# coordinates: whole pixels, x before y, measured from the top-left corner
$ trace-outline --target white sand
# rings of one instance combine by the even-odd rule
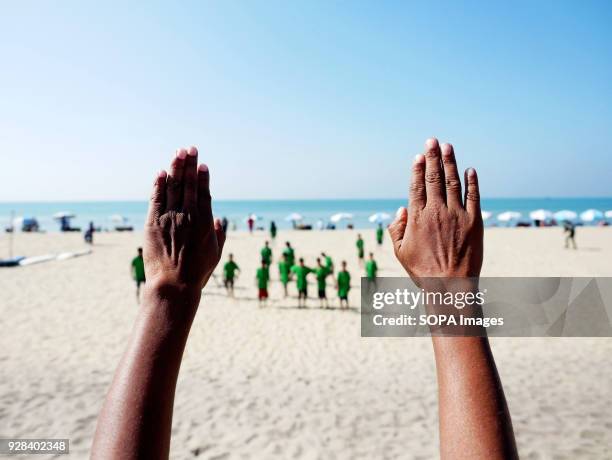
[[[272,302],[266,311],[257,308],[254,272],[260,249],[267,235],[230,234],[224,257],[232,251],[243,272],[237,283],[237,300],[227,300],[222,289],[211,279],[194,324],[180,375],[175,408],[171,457],[181,459],[199,454],[199,458],[310,459],[438,458],[436,385],[430,339],[361,339],[358,313],[319,310],[315,299],[309,300],[311,310],[296,310],[296,298],[283,300],[278,282],[271,287]],[[0,363],[0,437],[70,437],[73,458],[87,458],[101,403],[138,310],[129,265],[142,234],[97,234],[93,254],[75,259],[0,270],[0,320],[1,324]],[[494,339],[493,347],[510,406],[522,459],[612,459],[612,339],[524,339]],[[487,229],[483,276],[612,275],[612,228],[577,229],[579,251],[563,250],[561,229]],[[348,261],[354,287],[350,298],[352,306],[358,306],[359,284],[355,245],[356,231],[279,233],[274,249],[276,257],[287,237],[310,265],[321,249],[333,256],[337,266],[342,257]],[[82,235],[16,235],[16,254],[31,255],[82,249]],[[382,276],[402,274],[386,239],[383,250],[375,250]],[[374,247],[373,233],[365,231],[366,251]],[[0,254],[6,254],[6,235],[1,235]],[[310,295],[314,297],[316,285],[310,284]]]

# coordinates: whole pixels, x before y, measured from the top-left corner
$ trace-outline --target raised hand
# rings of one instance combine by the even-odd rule
[[[479,277],[483,258],[483,225],[480,208],[480,200],[477,173],[472,167],[465,172],[465,196],[462,200],[462,189],[452,144],[444,144],[440,147],[437,138],[427,139],[425,153],[415,156],[412,172],[412,180],[409,197],[409,210],[403,207],[399,209],[395,220],[388,228],[394,247],[395,255],[414,281],[427,277]]]
[[[209,184],[210,175],[207,166],[203,164],[198,166],[198,151],[194,146],[187,149],[178,149],[171,165],[169,175],[163,169],[155,180],[145,229],[144,260],[147,279],[147,289],[173,289],[199,295],[220,259],[225,238],[219,220],[213,222]]]

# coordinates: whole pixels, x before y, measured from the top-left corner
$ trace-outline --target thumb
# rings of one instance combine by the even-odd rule
[[[389,225],[388,230],[390,237],[391,241],[393,242],[394,250],[397,253],[401,245],[404,235],[406,229],[407,221],[407,211],[405,207],[400,207],[397,211],[395,220]]]

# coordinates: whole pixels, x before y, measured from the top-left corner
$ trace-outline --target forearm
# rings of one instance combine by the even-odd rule
[[[518,459],[511,421],[502,387],[487,337],[432,337],[436,362],[439,393],[441,459]]]
[[[150,285],[146,290],[143,305],[134,327],[127,349],[118,367],[99,418],[91,458],[168,458],[174,394],[182,356],[195,310],[200,296],[160,290]]]

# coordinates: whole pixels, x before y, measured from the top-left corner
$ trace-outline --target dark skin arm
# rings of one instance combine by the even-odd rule
[[[144,260],[147,276],[142,305],[126,351],[120,362],[99,417],[92,450],[92,459],[168,458],[175,388],[183,353],[191,325],[199,305],[202,289],[207,282],[219,260],[225,239],[219,222],[213,222],[209,186],[209,170],[204,164],[198,168],[196,147],[178,150],[168,174],[163,170],[155,180],[145,229]]]
[[[459,280],[478,279],[483,259],[483,228],[477,172],[469,168],[465,174],[465,194],[462,198],[462,189],[453,148],[450,144],[439,145],[437,139],[428,139],[424,155],[417,155],[413,165],[409,209],[401,208],[389,229],[396,256],[416,284],[427,290],[428,278],[444,277]],[[433,336],[433,342],[439,388],[440,452],[442,459],[485,459],[489,460],[518,458],[511,421],[503,390],[487,337],[451,337]]]

